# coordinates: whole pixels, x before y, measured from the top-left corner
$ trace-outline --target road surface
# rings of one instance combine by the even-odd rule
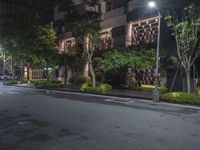
[[[70,93],[56,92],[55,91],[48,93],[44,91],[17,87],[4,87],[1,83],[0,88],[0,150],[200,150],[200,111],[195,109],[178,107],[149,103],[139,102],[133,99],[127,99],[112,97],[103,97]]]

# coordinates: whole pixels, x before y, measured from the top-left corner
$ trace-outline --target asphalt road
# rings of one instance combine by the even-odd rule
[[[109,97],[99,97],[87,95],[82,95],[70,93],[59,93],[55,92],[47,93],[44,91],[33,90],[24,88],[8,87],[4,87],[0,84],[0,150],[200,150],[200,111],[195,109],[184,108],[162,105],[156,105],[149,103],[137,102],[133,99],[124,99]]]

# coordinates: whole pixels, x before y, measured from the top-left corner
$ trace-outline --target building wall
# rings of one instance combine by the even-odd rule
[[[101,29],[100,32],[102,36],[107,38],[109,36],[104,36],[103,34],[111,35],[112,47],[126,47],[134,45],[148,44],[154,47],[152,48],[156,48],[157,38],[158,15],[156,10],[147,7],[148,0],[98,0],[98,6],[99,10],[102,14],[101,19],[102,20],[99,25]],[[165,21],[163,17],[161,19],[161,49],[165,50],[170,55],[176,55],[176,47],[174,38],[171,35],[171,31],[167,26]],[[67,38],[70,38],[70,32],[67,32],[67,36],[65,30],[63,27],[62,19],[64,14],[62,12],[58,12],[58,8],[56,6],[54,11],[55,16],[54,18],[57,26],[58,36],[63,43]],[[159,9],[160,7],[161,14],[165,15],[164,13],[166,9],[173,8],[178,8],[183,6],[185,0],[168,0],[162,1],[164,0],[158,0],[157,2]],[[165,83],[162,84],[166,84],[166,77],[164,77]],[[172,80],[170,76],[168,81]],[[139,33],[140,31],[141,29],[142,33]],[[168,82],[169,86],[171,83]],[[101,47],[106,47],[105,45]],[[164,74],[167,76],[167,73]]]

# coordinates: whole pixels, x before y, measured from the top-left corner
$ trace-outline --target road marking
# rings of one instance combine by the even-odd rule
[[[11,95],[19,94],[19,92],[15,92],[11,91],[12,92],[5,92],[8,94],[13,94]]]

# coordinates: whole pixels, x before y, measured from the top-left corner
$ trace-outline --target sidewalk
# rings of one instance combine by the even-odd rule
[[[131,98],[135,98],[142,99],[151,100],[153,99],[152,92],[150,91],[137,91],[125,89],[113,89],[113,90],[104,94],[98,93],[98,95],[114,96],[118,97]],[[57,88],[52,90],[56,90],[63,91],[74,92],[78,92],[82,93],[79,89],[78,87],[70,85],[66,85],[68,86],[64,88]],[[22,83],[24,84],[11,85],[13,86],[26,87],[30,88],[34,88],[34,87],[27,84],[28,83]]]
[[[113,90],[104,94],[98,93],[98,95],[114,96],[128,98],[137,98],[151,100],[153,99],[152,92],[150,91],[137,91],[125,89],[111,89]],[[62,91],[77,92],[81,92],[77,87],[69,86],[65,88],[59,88],[55,90],[58,90]]]

